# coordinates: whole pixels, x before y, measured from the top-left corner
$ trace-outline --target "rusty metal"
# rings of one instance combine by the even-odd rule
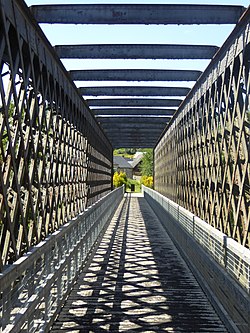
[[[0,25],[0,110],[0,271],[4,268],[6,264],[12,263],[51,233],[83,211],[86,207],[111,190],[112,147],[106,136],[82,99],[78,91],[36,22],[32,20],[28,9],[23,1],[1,0]]]
[[[246,247],[250,248],[250,123],[250,77],[249,73],[250,53],[250,9],[248,9],[232,33],[193,88],[171,121],[155,148],[155,189],[194,213],[214,227],[230,236]]]

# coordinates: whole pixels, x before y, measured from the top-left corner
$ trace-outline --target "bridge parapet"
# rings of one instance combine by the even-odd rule
[[[185,209],[156,191],[143,186],[144,196],[160,219],[176,245],[191,268],[228,328],[230,332],[249,332],[250,324],[249,312],[250,308],[250,250],[244,247],[235,241]]]
[[[43,332],[49,329],[54,320],[57,313],[64,301],[89,256],[95,242],[105,228],[106,223],[113,214],[123,197],[124,188],[120,187],[96,202],[77,217],[63,226],[36,246],[24,256],[18,260],[0,275],[0,328],[1,332]]]

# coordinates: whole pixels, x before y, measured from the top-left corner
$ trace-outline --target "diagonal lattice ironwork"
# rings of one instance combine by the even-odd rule
[[[233,32],[185,100],[159,141],[155,149],[155,189],[187,208],[215,227],[232,237],[245,246],[250,248],[250,228],[249,224],[250,214],[250,162],[249,158],[250,144],[250,79],[249,74],[250,52],[250,11],[249,8]]]
[[[87,108],[74,85],[38,26],[31,18],[27,8],[22,1],[1,1],[0,30],[0,156],[0,271],[7,264],[14,262],[17,258],[54,231],[84,210],[87,206],[94,202],[110,190],[111,186],[112,162],[112,147],[98,124]]]

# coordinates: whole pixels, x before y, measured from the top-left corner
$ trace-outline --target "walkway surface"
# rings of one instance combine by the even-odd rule
[[[152,210],[144,198],[127,195],[119,206],[94,255],[90,264],[80,276],[53,327],[51,332],[99,332],[141,332],[145,333],[154,332],[227,332],[217,315],[192,274]]]

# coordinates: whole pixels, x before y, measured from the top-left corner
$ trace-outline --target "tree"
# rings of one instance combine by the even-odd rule
[[[153,176],[153,151],[152,149],[148,149],[145,153],[142,159],[141,165],[140,166],[140,170],[142,174],[142,176]]]

